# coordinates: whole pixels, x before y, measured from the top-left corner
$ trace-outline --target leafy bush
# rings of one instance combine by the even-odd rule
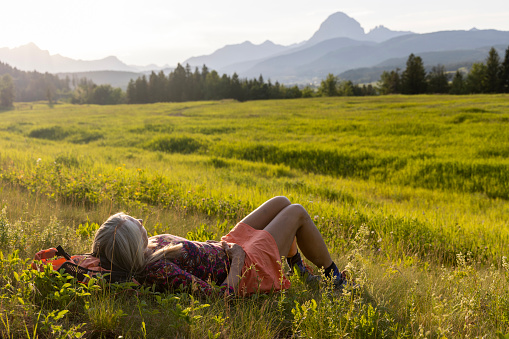
[[[70,132],[62,127],[57,125],[58,126],[54,126],[45,128],[37,128],[32,130],[28,135],[30,137],[34,138],[50,140],[57,141],[65,139],[70,133]]]
[[[146,148],[155,151],[160,151],[170,153],[176,153],[187,154],[194,153],[200,150],[206,148],[204,144],[198,140],[190,137],[182,136],[171,137],[167,136],[161,136],[153,139],[147,143]]]

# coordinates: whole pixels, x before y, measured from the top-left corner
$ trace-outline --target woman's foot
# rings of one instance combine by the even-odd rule
[[[319,282],[319,276],[314,275],[309,267],[305,263],[302,259],[298,251],[294,256],[287,258],[287,262],[290,268],[289,275],[293,275],[296,271],[301,278],[304,278],[307,283],[313,283],[314,281]]]

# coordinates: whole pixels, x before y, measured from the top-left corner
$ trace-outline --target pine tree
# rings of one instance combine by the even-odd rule
[[[505,52],[505,57],[500,69],[500,77],[499,75],[500,81],[500,92],[505,93],[509,93],[509,47],[508,47]]]
[[[191,66],[188,64],[186,64],[185,71],[185,79],[183,85],[182,101],[198,100],[194,97],[194,88],[193,75],[191,70]]]
[[[408,59],[406,64],[406,68],[402,75],[402,93],[407,94],[420,94],[426,92],[426,74],[421,57],[411,54]]]
[[[135,81],[136,93],[136,103],[147,103],[149,99],[148,88],[148,83],[145,75],[142,76]]]
[[[486,60],[486,70],[485,93],[495,93],[499,91],[500,87],[500,58],[495,48],[492,47],[489,52],[489,54]]]
[[[232,98],[239,101],[243,101],[244,99],[243,95],[242,94],[242,88],[239,77],[237,73],[234,73],[231,80],[231,92]]]
[[[464,78],[461,72],[458,70],[453,78],[450,90],[450,93],[453,94],[459,95],[460,94],[465,94],[465,83]]]
[[[449,92],[449,81],[448,76],[443,65],[437,65],[432,68],[431,72],[427,75],[428,91],[430,93],[437,93],[441,94]]]
[[[13,105],[15,97],[15,91],[13,82],[12,77],[8,74],[6,74],[2,76],[0,83],[0,106],[5,108],[9,108],[13,107]]]
[[[137,103],[136,100],[136,89],[135,82],[132,78],[128,83],[126,95],[127,97],[127,103],[129,104],[133,104]]]
[[[197,66],[192,76],[193,86],[193,96],[194,100],[203,100],[204,98],[204,84],[205,82]]]
[[[169,95],[170,101],[175,102],[179,102],[183,101],[184,97],[185,84],[186,80],[186,71],[184,67],[178,62],[176,69],[170,73],[169,78]]]
[[[219,89],[220,85],[220,78],[218,74],[215,70],[213,70],[207,74],[205,81],[205,99],[208,100],[216,100],[220,99]]]
[[[467,76],[466,83],[466,88],[467,92],[472,94],[479,93],[485,93],[487,88],[486,84],[487,80],[486,72],[487,74],[487,68],[485,64],[481,62],[482,63],[474,63]]]

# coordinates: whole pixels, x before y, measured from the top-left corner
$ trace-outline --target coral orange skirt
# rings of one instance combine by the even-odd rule
[[[245,223],[240,222],[225,236],[221,240],[240,245],[244,250],[246,254],[244,265],[242,271],[242,276],[238,287],[239,295],[245,295],[260,292],[267,292],[273,290],[278,290],[290,288],[290,282],[283,273],[281,263],[281,259],[277,245],[274,239],[270,233],[264,230],[257,230]]]

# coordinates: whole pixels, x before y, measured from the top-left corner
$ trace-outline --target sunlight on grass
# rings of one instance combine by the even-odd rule
[[[507,95],[488,96],[391,96],[371,98],[327,98],[239,103],[233,101],[114,106],[33,105],[31,109],[3,112],[0,122],[0,234],[2,297],[0,332],[3,337],[24,337],[35,331],[40,337],[72,337],[70,332],[87,336],[163,337],[167,336],[221,338],[255,336],[263,338],[284,337],[491,337],[509,332],[509,311],[507,246],[509,238],[509,129],[505,128],[509,121]],[[360,286],[341,295],[328,291],[325,285],[315,290],[292,275],[292,288],[284,292],[232,300],[201,298],[176,291],[158,295],[147,288],[66,285],[66,277],[34,276],[26,264],[39,249],[61,245],[72,254],[89,252],[93,231],[110,215],[121,210],[144,219],[149,234],[170,233],[199,240],[218,239],[243,217],[268,198],[283,194],[307,209],[323,235],[335,261],[345,267]],[[28,279],[36,279],[41,289],[32,289]]]

